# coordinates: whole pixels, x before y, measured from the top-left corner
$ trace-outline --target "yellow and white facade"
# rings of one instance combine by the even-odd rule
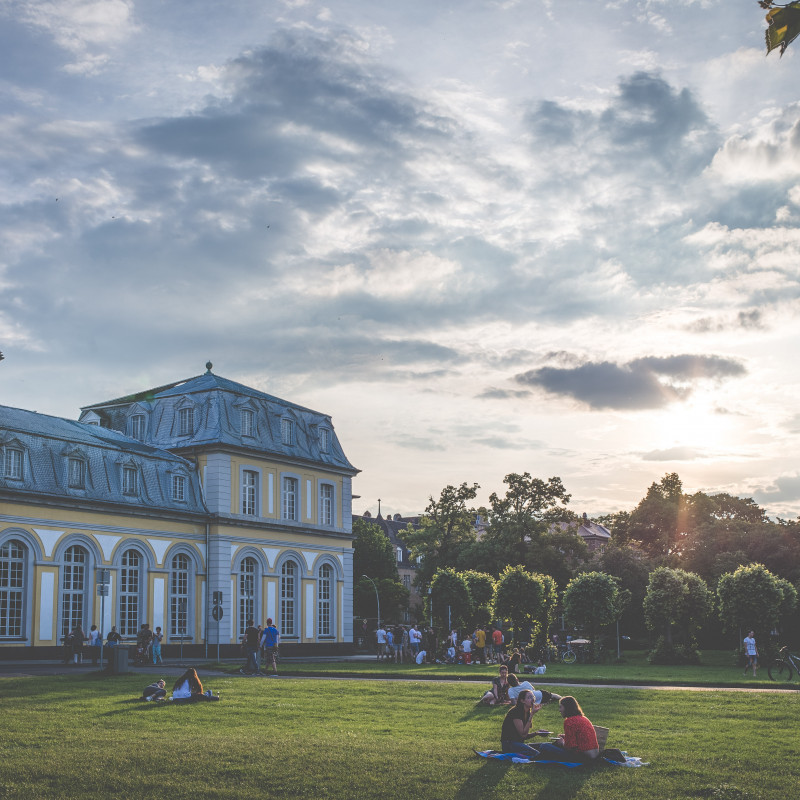
[[[235,644],[250,617],[261,623],[270,616],[281,631],[282,643],[332,648],[352,643],[352,478],[357,472],[345,457],[328,417],[214,375],[209,369],[201,376],[85,408],[78,422],[0,406],[0,647],[55,647],[74,624],[97,625],[105,635],[114,624],[124,636],[134,636],[142,622],[164,629],[166,644]],[[97,590],[99,576],[107,579],[106,589]]]

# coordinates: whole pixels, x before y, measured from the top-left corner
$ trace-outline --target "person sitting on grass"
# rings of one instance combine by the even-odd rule
[[[515,676],[509,676],[508,668],[503,664],[499,669],[499,676],[493,679],[491,689],[484,694],[480,702],[487,705],[508,705],[512,703],[509,697],[510,677],[512,677],[516,680]],[[517,700],[515,695],[514,700]]]
[[[501,729],[501,749],[503,753],[516,753],[527,756],[532,759],[536,759],[539,755],[539,751],[536,747],[526,744],[524,740],[536,734],[531,734],[530,730],[534,715],[540,710],[541,706],[535,703],[533,692],[525,690],[520,693],[516,703],[506,714]]]
[[[188,668],[176,681],[173,687],[173,700],[189,701],[189,702],[205,700],[217,700],[219,697],[214,697],[210,690],[204,692],[202,684],[196,671],[194,668]]]
[[[559,710],[564,720],[564,732],[554,743],[544,743],[539,745],[540,759],[551,761],[587,763],[594,763],[602,756],[611,760],[625,762],[625,757],[618,749],[608,749],[600,751],[595,728],[584,714],[576,699],[571,696],[563,696],[559,702]]]
[[[167,693],[165,687],[165,681],[160,679],[149,685],[143,690],[141,699],[148,701],[160,701],[165,699]]]

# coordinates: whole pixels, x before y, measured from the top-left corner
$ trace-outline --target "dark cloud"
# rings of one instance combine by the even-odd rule
[[[514,376],[516,382],[527,387],[540,389],[550,394],[574,398],[594,409],[640,410],[663,407],[687,397],[697,381],[709,379],[719,380],[745,374],[744,366],[734,360],[715,356],[680,355],[667,357],[644,357],[620,365],[610,362],[588,362],[575,367],[543,367]]]
[[[530,395],[530,390],[511,390],[495,388],[489,388],[476,395],[478,399],[508,399],[523,398]]]
[[[776,479],[772,485],[754,492],[753,498],[757,503],[762,504],[781,502],[792,502],[800,500],[800,475],[783,476]]]
[[[707,317],[701,318],[686,326],[686,330],[696,333],[706,333],[740,329],[747,330],[762,330],[766,328],[763,318],[763,313],[761,309],[749,309],[738,312],[734,317],[721,318]]]

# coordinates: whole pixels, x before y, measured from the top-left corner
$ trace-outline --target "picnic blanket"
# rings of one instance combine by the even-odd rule
[[[531,759],[521,754],[515,753],[504,753],[493,750],[480,751],[476,750],[474,752],[479,756],[493,759],[510,761],[517,764],[557,764],[569,768],[574,768],[590,765],[583,762],[566,762],[543,759]],[[615,766],[626,767],[640,767],[649,765],[649,762],[644,762],[638,757],[628,756],[626,752],[622,751],[625,758],[625,762],[612,761],[606,758],[601,758],[597,761]]]

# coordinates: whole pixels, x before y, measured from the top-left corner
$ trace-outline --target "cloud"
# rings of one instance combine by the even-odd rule
[[[800,500],[800,475],[787,475],[779,477],[770,485],[754,492],[753,498],[758,504],[762,504],[788,503]]]
[[[705,457],[702,451],[686,446],[679,446],[661,450],[655,450],[645,453],[643,453],[641,457],[643,461],[654,461],[658,462],[673,461],[694,461]]]
[[[609,362],[587,362],[575,367],[543,367],[516,375],[514,381],[527,387],[540,389],[554,396],[570,397],[594,409],[639,410],[660,408],[688,397],[696,383],[702,380],[718,380],[745,375],[745,368],[737,361],[717,356],[680,355],[665,357],[644,357],[621,364]]]

